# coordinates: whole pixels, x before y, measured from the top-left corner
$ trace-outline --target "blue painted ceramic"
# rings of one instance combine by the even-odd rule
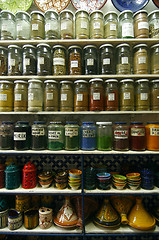
[[[126,10],[130,10],[135,13],[136,12],[140,10],[146,6],[148,4],[149,0],[112,0],[113,5],[115,6],[117,10],[121,11],[121,12]]]

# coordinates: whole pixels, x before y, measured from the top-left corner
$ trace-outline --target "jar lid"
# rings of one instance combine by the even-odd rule
[[[63,80],[59,82],[61,83],[59,84],[67,83],[71,83],[72,85],[72,81]]]
[[[66,50],[66,47],[62,45],[55,45],[55,47],[54,45],[52,49],[58,48],[62,48]]]
[[[86,124],[94,124],[94,122],[92,121],[84,121],[81,123]]]
[[[101,13],[103,16],[103,12],[100,10],[95,10],[91,12],[90,15],[90,16],[95,13]]]
[[[28,84],[28,82],[27,81],[19,80],[15,80],[14,83],[21,83]]]
[[[29,121],[17,121],[17,124],[29,124]]]
[[[149,80],[147,79],[140,79],[135,81],[138,83],[143,82],[149,82]]]
[[[32,123],[37,124],[45,124],[47,122],[45,121],[35,121]]]
[[[148,14],[149,13],[145,10],[140,10],[136,12],[135,12],[133,16],[134,18],[137,14],[144,13]]]
[[[7,52],[8,49],[6,47],[0,46],[0,49],[6,50]]]
[[[44,16],[48,13],[54,13],[58,15],[58,12],[57,11],[52,9],[48,9],[44,14]]]
[[[131,124],[143,125],[142,124],[144,123],[142,122],[131,122]]]
[[[77,121],[66,121],[66,124],[77,124]]]
[[[117,16],[119,15],[114,11],[110,11],[108,12],[104,15],[104,19],[107,15],[112,14],[113,14]]]
[[[83,49],[81,47],[77,45],[72,45],[74,46],[70,46],[68,49],[68,50],[78,48],[79,49]]]
[[[116,48],[123,47],[129,47],[131,46],[127,43],[123,43],[118,45],[117,44]]]
[[[3,83],[13,84],[13,82],[6,80],[2,80],[1,79],[0,84]]]
[[[147,47],[147,44],[139,44],[133,47],[134,49],[137,48],[143,47]]]
[[[20,170],[19,169],[17,165],[14,165],[16,164],[12,162],[11,164],[6,167],[5,172],[9,173],[7,172],[14,172],[12,171],[16,172]]]
[[[106,82],[104,83],[114,82],[118,82],[118,80],[114,79],[109,79],[104,81]]]
[[[9,45],[8,48],[17,48],[21,49],[22,48],[17,45]]]
[[[35,14],[39,14],[43,16],[44,18],[44,14],[42,12],[38,11],[33,11],[29,14],[31,15]]]
[[[153,45],[149,48],[152,48],[159,47],[159,44],[154,44],[156,45]]]
[[[74,81],[75,85],[77,83],[89,83],[85,80],[78,80]]]
[[[155,83],[159,82],[159,79],[156,79],[151,81],[153,82],[151,83]]]
[[[36,47],[32,45],[28,44],[25,45],[24,44],[22,48],[24,49],[25,48],[32,48],[36,49]]]
[[[2,9],[1,14],[4,13],[8,13],[12,15],[14,18],[15,16],[11,11],[7,10],[3,10]]]
[[[159,10],[155,10],[153,11],[148,14],[148,18],[149,17],[155,13],[159,13]]]
[[[44,83],[57,83],[55,84],[59,83],[55,80],[45,80]]]
[[[16,16],[20,13],[21,15],[21,13],[28,16],[30,19],[30,14],[24,11],[17,11],[15,15]]]
[[[2,123],[7,124],[14,124],[14,121],[2,121]]]
[[[147,124],[159,124],[159,122],[155,122],[151,121],[153,122],[149,121],[151,122],[147,122]]]
[[[112,122],[96,122],[97,125],[112,125]]]
[[[41,47],[46,47],[51,48],[50,45],[49,45],[45,43],[39,43],[37,46],[37,48],[43,46]]]
[[[115,47],[111,44],[104,44],[100,46],[99,49],[103,48],[104,47]]]
[[[89,83],[96,81],[103,82],[103,79],[99,78],[95,78],[88,81],[91,82]]]
[[[123,124],[123,125],[128,123],[124,122],[115,122],[115,124]]]
[[[52,122],[51,120],[50,124],[62,124],[62,122],[60,121],[56,121]]]
[[[121,83],[128,82],[134,82],[134,80],[130,79],[125,79],[120,81]]]
[[[80,12],[84,12],[88,14],[89,16],[89,12],[88,11],[83,9],[80,9],[76,11],[75,14],[75,15]]]
[[[124,10],[126,11],[122,11],[118,16],[118,17],[122,17],[120,16],[123,15],[126,13],[131,13],[133,16],[133,12],[130,10]]]
[[[94,45],[86,45],[83,49],[83,50],[87,48],[93,48],[97,49],[98,48]]]
[[[32,82],[41,83],[42,83],[42,81],[37,79],[32,79],[28,80],[28,83]]]
[[[64,13],[72,13],[70,14],[74,15],[72,11],[70,10],[65,10],[67,9],[63,10],[60,12],[60,15]]]

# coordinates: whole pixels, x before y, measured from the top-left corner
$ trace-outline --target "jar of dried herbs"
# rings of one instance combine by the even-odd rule
[[[4,47],[0,46],[0,76],[4,76],[7,75],[8,69],[8,49]]]
[[[45,86],[44,91],[44,111],[58,111],[58,104],[59,106],[58,101],[59,103],[58,98],[58,82],[54,80],[47,80],[45,81],[44,82]]]
[[[114,52],[114,48],[112,44],[104,44],[99,47],[99,73],[102,74],[113,74],[115,71],[115,65]]]
[[[117,55],[116,53],[117,58],[116,71],[117,74],[130,74],[131,72],[131,58],[130,49],[130,45],[126,43],[122,44],[120,44],[116,47],[116,51]]]
[[[118,16],[116,12],[111,11],[111,12],[106,13],[104,16],[104,38],[112,39],[116,39],[118,35]]]
[[[53,75],[66,75],[66,48],[64,46],[60,45],[55,45],[53,48]]]
[[[16,39],[21,40],[29,40],[30,38],[30,16],[27,12],[23,11],[18,11],[15,16],[16,18]]]
[[[74,91],[74,111],[88,111],[88,92],[89,94],[88,86],[88,82],[85,80],[77,80],[73,83],[75,84]]]
[[[59,37],[59,28],[58,13],[54,10],[50,10],[50,9],[46,11],[44,15],[45,21],[45,39],[58,39]]]
[[[21,47],[20,47],[16,45],[9,45],[8,48],[8,75],[22,75],[23,70],[22,61],[23,63],[22,58],[22,51]]]
[[[68,47],[68,58],[69,66],[68,73],[71,75],[81,75],[82,73],[82,48],[79,46],[75,45]]]
[[[42,111],[43,109],[43,92],[42,81],[40,80],[32,79],[28,81],[29,85],[28,86],[28,111],[34,111],[34,112],[38,111]]]
[[[133,16],[133,12],[129,10],[124,10],[126,11],[122,11],[119,15],[119,20],[118,37],[121,38],[134,38],[134,29]]]
[[[73,39],[74,37],[74,19],[73,21],[74,17],[73,12],[69,10],[64,10],[60,12],[60,38],[63,39]]]
[[[159,10],[154,10],[156,11],[153,11],[148,14],[149,28],[149,34],[150,38],[159,38]]]
[[[11,12],[6,10],[2,10],[1,13],[1,29],[0,27],[1,33],[0,31],[1,40],[14,40],[16,37],[16,32],[15,15]]]
[[[150,49],[150,54],[151,58],[150,65],[150,73],[155,74],[159,74],[159,44],[154,44],[156,45],[152,45]]]
[[[149,84],[149,80],[147,79],[139,79],[141,80],[137,80],[136,83],[135,99],[136,111],[145,111],[150,110],[150,95]]]
[[[23,48],[23,75],[36,75],[37,71],[37,66],[36,51],[36,47],[32,45],[27,44],[29,45],[24,45]]]
[[[13,97],[14,99],[13,92],[13,83],[11,81],[1,80],[0,83],[0,111],[13,111]]]
[[[90,38],[93,39],[102,39],[104,36],[104,21],[103,12],[99,10],[95,10],[97,11],[93,11],[90,15]]]
[[[150,99],[151,105],[150,103],[151,107],[151,110],[158,111],[159,111],[159,79],[155,79],[157,80],[153,80],[151,83],[150,94],[151,98]]]
[[[37,75],[51,75],[52,71],[52,61],[51,52],[51,48],[48,44],[42,43],[41,43],[37,45]]]
[[[120,81],[120,110],[123,111],[133,111],[134,109],[134,81],[131,79],[125,79]]]
[[[75,38],[78,39],[89,39],[89,13],[85,10],[77,10],[75,13]]]
[[[60,90],[60,111],[73,111],[73,94],[74,96],[73,91],[73,85],[71,81],[61,81],[60,84],[61,85]]]
[[[14,87],[14,111],[27,111],[28,103],[28,85],[27,81],[17,80],[15,81],[14,82],[15,86]]]
[[[134,49],[133,65],[134,69],[133,68],[134,74],[148,74],[148,51],[147,44],[140,44],[135,46],[134,47],[133,51]]]
[[[135,13],[133,17],[134,17],[134,34],[135,38],[148,38],[149,36],[149,27],[148,18],[148,14],[146,10],[140,10]]]
[[[40,40],[45,38],[45,22],[43,13],[39,11],[32,11],[31,14],[31,39],[34,40]]]

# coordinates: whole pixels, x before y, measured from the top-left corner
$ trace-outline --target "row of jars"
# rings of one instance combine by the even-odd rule
[[[3,10],[0,14],[0,23],[1,27],[0,30],[1,40],[10,40],[14,39],[23,40],[34,39],[32,40],[47,39],[74,39],[72,38],[81,39],[86,39],[119,38],[149,38],[147,37],[155,38],[159,38],[159,10],[154,11],[148,14],[146,10],[141,10],[133,14],[133,11],[128,10],[121,12],[118,17],[117,12],[108,12],[105,14],[99,10],[94,11],[90,14],[84,10],[79,10],[74,13],[69,10],[63,10],[59,15],[56,11],[50,10],[46,11],[44,15],[41,11],[32,11],[30,15],[27,12],[19,11],[15,15],[9,11]]]
[[[98,150],[105,151],[113,149],[117,151],[125,151],[129,150],[138,151],[148,150],[155,151],[159,151],[159,122],[147,122],[145,127],[142,122],[133,122],[129,125],[125,122],[115,122],[112,126],[112,122],[96,122],[96,124],[93,122],[83,122],[81,126],[75,121],[68,122],[67,121],[65,125],[60,122],[51,122],[47,125],[45,121],[34,121],[32,125],[29,125],[29,122],[23,121],[19,121],[15,123],[10,121],[3,121],[0,126],[0,149],[8,150],[12,149],[17,150],[43,150],[47,149],[52,150],[63,150],[63,149],[72,151],[81,149],[84,150]]]
[[[4,47],[0,46],[0,76],[10,75],[58,75],[67,75],[65,74],[73,75],[90,74],[88,75],[105,74],[132,74],[130,73],[139,74],[148,74],[149,72],[153,74],[159,74],[159,44],[152,45],[149,50],[147,44],[139,44],[134,46],[132,52],[130,45],[126,43],[120,44],[115,47],[111,44],[103,44],[98,48],[94,45],[86,45],[83,49],[77,45],[71,45],[68,49],[61,45],[54,45],[51,49],[51,46],[45,43],[41,43],[36,46],[30,45],[24,45],[22,48],[16,45],[9,45],[8,49]],[[150,50],[151,54],[148,54]]]
[[[0,111],[27,111],[31,112],[46,111],[113,111],[138,111],[159,110],[159,80],[154,80],[150,82],[148,79],[141,79],[135,81],[131,79],[124,79],[119,82],[115,79],[103,80],[99,78],[95,78],[88,81],[84,80],[77,80],[73,83],[72,81],[64,80],[59,82],[55,80],[47,80],[43,83],[41,80],[31,79],[27,81],[17,80],[13,82],[4,80],[0,82]]]

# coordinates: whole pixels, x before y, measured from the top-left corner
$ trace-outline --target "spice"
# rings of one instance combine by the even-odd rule
[[[134,28],[133,19],[133,15],[132,11],[128,10],[125,10],[120,13],[118,17],[119,17],[119,32],[118,37],[121,38],[134,38]]]
[[[14,149],[17,150],[26,150],[30,149],[31,143],[31,127],[29,126],[29,122],[25,121],[19,121],[15,124],[14,129]]]
[[[7,75],[8,69],[8,52],[7,48],[0,46],[0,76],[3,76]]]
[[[19,80],[15,80],[17,81],[14,81],[15,86],[14,89],[14,111],[27,111],[28,103],[28,89],[27,82],[25,81]]]
[[[129,150],[129,127],[128,127],[126,122],[115,122],[115,124],[113,128],[114,144],[114,150],[119,151],[124,151]]]
[[[125,43],[126,44],[120,44],[116,47],[117,51],[117,58],[116,73],[119,74],[130,74],[131,70],[131,64],[130,57],[131,59],[130,52],[130,45]]]
[[[134,17],[134,32],[135,38],[148,38],[149,36],[149,27],[148,18],[148,14],[146,10],[140,10],[135,13],[133,17]]]
[[[31,127],[31,135],[32,143],[31,148],[34,150],[45,150],[47,145],[47,137],[46,122],[44,121],[34,121],[33,125]]]
[[[43,107],[43,93],[42,82],[43,81],[39,80],[32,79],[27,82],[29,83],[28,90],[28,111],[42,111]]]
[[[83,122],[81,128],[81,149],[84,150],[95,150],[96,148],[96,127],[94,123],[95,122]]]
[[[156,45],[151,46],[150,51],[151,49],[150,53],[151,52],[150,69],[150,72],[153,74],[158,74],[159,72],[159,44],[154,44]]]
[[[74,96],[73,92],[73,88],[72,83],[71,81],[61,81],[60,84],[61,84],[60,93],[60,111],[73,111],[73,94]]]
[[[36,52],[36,48],[32,45],[24,45],[23,48],[23,75],[36,75],[37,71],[37,65]]]
[[[81,75],[82,73],[82,65],[81,67],[82,59],[82,51],[81,47],[75,45],[68,47],[68,58],[69,66],[68,73],[71,75]]]
[[[118,111],[119,109],[119,98],[118,81],[115,79],[110,79],[105,81],[106,85],[105,90],[105,110],[110,111]]]
[[[115,71],[115,65],[114,52],[114,48],[112,44],[104,44],[99,47],[99,57],[100,61],[99,66],[99,70],[100,74],[113,74]]]
[[[65,142],[64,140],[65,144],[65,150],[69,150],[73,151],[75,150],[79,150],[79,135],[80,137],[79,130],[79,124],[78,126],[77,122],[66,122],[66,125],[64,126],[65,130]]]
[[[23,11],[18,11],[15,16],[16,18],[16,39],[21,40],[29,40],[30,38],[30,16],[27,12]]]
[[[104,29],[103,16],[103,12],[99,10],[97,10],[92,12],[91,11],[90,18],[90,38],[93,39],[102,39],[104,36]]]
[[[88,111],[88,82],[84,80],[77,80],[73,83],[75,84],[74,93],[74,111]]]
[[[92,111],[103,111],[104,109],[104,93],[103,80],[98,78],[94,78],[96,79],[92,79],[88,82],[90,83],[89,98],[89,110]]]
[[[13,111],[13,83],[9,81],[4,81],[6,80],[2,81],[1,79],[0,84],[0,111]]]
[[[66,48],[64,46],[60,45],[55,45],[53,48],[53,75],[66,75]]]
[[[146,146],[147,150],[154,151],[159,151],[159,122],[147,122],[147,125],[145,126],[146,132]]]
[[[9,77],[11,75],[22,75],[22,52],[20,47],[16,45],[9,45],[8,48],[8,73]]]
[[[153,80],[151,83],[150,94],[151,98],[150,96],[151,106],[151,110],[155,110],[158,111],[159,109],[159,80],[157,79],[158,80]]]
[[[123,111],[133,111],[134,109],[134,85],[133,83],[134,81],[130,79],[126,79],[119,82],[121,83],[120,90],[120,110]]]
[[[13,142],[13,129],[14,127],[13,122],[9,121],[2,121],[1,125],[0,126],[0,149],[5,150],[12,150],[14,145]]]
[[[113,131],[112,130],[112,122],[96,122],[97,128],[97,148],[98,150],[103,151],[112,150],[112,135]]]
[[[11,12],[6,10],[2,10],[1,13],[1,27],[0,32],[1,40],[14,40],[16,37],[16,32],[15,15]]]
[[[51,75],[52,71],[52,66],[51,51],[51,47],[47,44],[46,44],[41,43],[37,45],[37,75]]]
[[[150,110],[150,97],[149,84],[149,80],[145,79],[141,79],[136,81],[137,86],[136,87],[136,111],[139,111]]]
[[[31,14],[31,39],[34,40],[40,40],[45,38],[45,34],[44,17],[43,13],[42,13],[39,11],[32,11]]]
[[[93,75],[97,74],[97,64],[98,60],[97,55],[97,47],[93,45],[86,45],[83,49],[83,54],[84,58],[83,56],[84,62],[84,74]]]
[[[62,150],[64,147],[64,127],[61,122],[50,122],[50,124],[48,126],[48,149],[51,150]]]
[[[89,39],[89,13],[87,11],[83,10],[77,10],[75,13],[75,38],[78,39]]]
[[[74,27],[73,16],[74,16],[72,12],[73,11],[68,10],[64,10],[60,12],[60,35],[61,39],[73,39],[74,35],[73,37]]]
[[[117,16],[116,12],[111,11],[111,12],[106,13],[104,17],[104,38],[112,39],[116,39],[118,34],[118,14]]]
[[[149,26],[149,34],[150,38],[159,38],[159,10],[154,10],[156,11],[153,11],[148,14]]]
[[[131,124],[129,128],[130,140],[130,149],[136,151],[142,151],[146,149],[146,142],[145,131],[145,127],[144,127],[142,122],[131,122]]]
[[[44,111],[58,111],[58,104],[59,106],[58,101],[59,103],[58,98],[58,82],[54,80],[47,80],[45,81],[44,82],[45,86],[44,93]]]
[[[59,35],[59,28],[58,13],[56,11],[52,10],[51,11],[50,9],[46,11],[44,15],[45,21],[45,39],[58,39]]]
[[[133,64],[134,70],[133,68],[134,74],[148,74],[148,56],[147,45],[145,44],[139,44],[134,47],[134,53]]]

